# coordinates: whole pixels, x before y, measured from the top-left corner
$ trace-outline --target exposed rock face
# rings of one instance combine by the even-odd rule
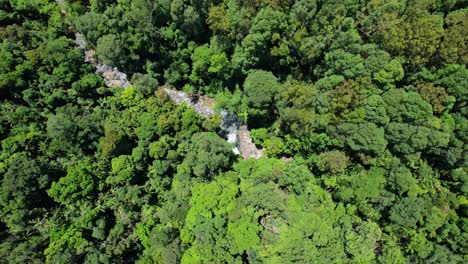
[[[213,108],[214,104],[214,100],[210,98],[203,96],[199,97],[198,99],[194,100],[186,93],[181,91],[173,90],[168,88],[164,88],[164,91],[168,94],[172,101],[178,104],[186,103],[189,106],[193,108],[195,112],[207,118],[212,117],[215,113]]]
[[[131,85],[132,84],[128,81],[126,73],[120,72],[117,68],[113,68],[107,65],[103,64],[99,64],[97,65],[96,66],[96,73],[104,77],[107,86],[112,87],[121,87],[125,88]]]
[[[246,126],[241,126],[237,116],[226,111],[221,111],[222,120],[220,127],[221,129],[220,134],[227,139],[227,142],[233,145],[233,153],[242,155],[243,159],[252,158],[260,158],[263,154],[263,150],[257,149],[250,136],[250,133]],[[96,73],[104,78],[105,82],[108,87],[119,87],[126,88],[131,85],[126,74],[120,71],[116,68],[105,64],[96,57],[95,50],[91,49],[87,49],[85,39],[81,33],[75,31],[75,41],[77,45],[84,53],[84,61],[96,66]],[[214,108],[214,99],[204,96],[198,96],[195,100],[185,92],[173,90],[165,87],[164,90],[169,96],[174,103],[179,104],[185,103],[194,109],[194,111],[206,118],[212,117],[215,113]],[[56,0],[57,3],[63,6],[64,0]],[[65,17],[67,14],[65,9],[62,9],[62,13]],[[72,31],[74,26],[70,25]]]
[[[116,67],[112,67],[103,63],[103,62],[96,58],[95,50],[91,49],[86,49],[86,41],[83,37],[81,33],[77,32],[75,34],[75,41],[78,46],[84,51],[85,58],[85,62],[92,64],[96,67],[96,74],[101,75],[105,80],[106,85],[109,87],[121,87],[125,88],[131,85],[127,78],[126,74],[120,71]]]
[[[189,96],[185,93],[181,91],[174,90],[167,88],[163,88],[164,90],[169,96],[173,102],[177,104],[181,104],[185,102],[188,106],[193,106],[193,104]]]
[[[240,154],[244,159],[253,158],[259,158],[263,156],[263,149],[258,149],[251,139],[250,132],[245,125],[242,126],[237,116],[222,109],[221,114],[220,135],[226,138],[228,143],[233,144],[233,152],[236,154]],[[207,118],[208,118],[215,114],[213,108],[214,100],[203,96],[193,102],[189,95],[181,91],[171,90],[173,89],[164,88],[165,91],[176,104],[180,104],[184,103],[194,108],[194,111]]]
[[[209,117],[214,115],[215,114],[214,107],[214,99],[203,96],[200,96],[194,105],[194,111],[206,117]]]
[[[254,144],[250,135],[250,132],[247,127],[248,126],[242,125],[239,130],[238,136],[239,140],[239,145],[238,143],[239,149],[241,154],[244,159],[253,158],[259,158],[263,156],[263,149],[258,149],[255,144]]]
[[[75,42],[78,46],[80,49],[85,50],[86,48],[86,41],[82,35],[81,33],[77,32],[75,32]],[[85,61],[87,61],[86,58]]]

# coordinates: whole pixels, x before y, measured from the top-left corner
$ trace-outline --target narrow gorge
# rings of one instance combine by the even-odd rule
[[[249,131],[247,125],[242,125],[236,115],[225,110],[221,110],[219,113],[221,117],[220,131],[219,134],[225,138],[233,147],[233,152],[237,155],[241,155],[244,159],[253,158],[259,158],[263,156],[263,149],[260,149],[254,144]],[[125,89],[131,85],[126,73],[122,72],[116,67],[107,65],[97,58],[95,50],[87,48],[86,40],[80,32],[76,31],[72,23],[68,22],[70,27],[74,32],[76,45],[84,52],[84,61],[93,65],[96,69],[96,73],[104,78],[105,82],[108,87],[121,87]],[[204,96],[190,96],[187,93],[163,86],[162,88],[168,95],[174,103],[179,104],[185,103],[188,106],[193,108],[195,112],[207,119],[216,113],[214,106],[214,99]],[[64,0],[56,0],[61,7],[61,11],[64,17],[67,18],[67,12],[65,8],[66,4]],[[197,98],[195,101],[191,98]]]

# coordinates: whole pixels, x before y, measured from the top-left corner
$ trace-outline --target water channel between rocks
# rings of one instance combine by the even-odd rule
[[[233,147],[233,153],[240,155],[245,159],[250,158],[258,158],[263,156],[263,149],[258,149],[252,140],[247,126],[241,124],[236,115],[224,110],[220,110],[221,119],[220,130],[219,134],[227,140]],[[105,64],[97,58],[93,49],[87,49],[86,44],[86,40],[81,33],[75,31],[75,41],[77,45],[84,53],[84,61],[95,66],[97,74],[103,77],[108,87],[119,87],[126,88],[131,85],[126,74],[120,71],[117,67],[113,67]],[[194,111],[206,118],[208,118],[215,114],[214,106],[214,99],[204,96],[197,96],[198,100],[192,100],[190,96],[184,92],[166,88],[164,90],[169,96],[174,103],[179,104],[185,103],[187,106],[192,107]],[[63,6],[64,0],[55,0],[58,4]],[[68,13],[62,8],[62,13],[65,17]],[[73,25],[69,25],[73,29]]]

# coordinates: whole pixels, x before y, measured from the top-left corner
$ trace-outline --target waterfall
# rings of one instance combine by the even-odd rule
[[[232,149],[235,154],[238,155],[240,154],[239,147],[238,149],[239,143],[239,138],[238,138],[240,123],[239,119],[235,115],[224,110],[221,110],[221,116],[222,118],[220,126],[220,134],[227,139],[227,142],[235,146]]]
[[[244,158],[260,158],[263,154],[263,150],[257,148],[252,142],[249,131],[246,126],[242,126],[236,115],[223,109],[220,113],[222,118],[220,126],[220,130],[219,134],[227,140],[227,142],[233,146],[232,150],[236,155],[240,155]],[[131,85],[125,73],[120,71],[117,67],[113,67],[105,64],[95,56],[95,50],[87,48],[86,40],[80,32],[75,32],[75,42],[80,49],[84,52],[84,61],[95,66],[97,74],[103,77],[108,87],[119,87],[126,88]],[[214,100],[210,98],[203,96],[198,97],[198,100],[193,101],[187,93],[167,88],[163,88],[174,103],[179,104],[185,103],[188,106],[193,108],[195,112],[207,118],[212,117],[215,113],[213,108]],[[64,0],[55,0],[62,8],[62,14],[67,17],[67,13],[64,7]],[[70,28],[74,30],[74,26],[70,24]]]

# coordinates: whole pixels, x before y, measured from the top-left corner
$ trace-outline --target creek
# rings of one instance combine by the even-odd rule
[[[263,149],[258,149],[251,139],[250,132],[246,125],[241,125],[241,123],[236,115],[225,110],[220,110],[221,119],[219,135],[226,139],[227,142],[233,146],[232,150],[237,155],[241,155],[244,159],[253,158],[258,158],[263,156]],[[125,89],[131,85],[126,73],[120,71],[117,67],[113,67],[105,64],[97,58],[95,50],[87,48],[86,39],[81,33],[76,31],[73,25],[69,23],[70,28],[75,32],[75,43],[84,52],[84,61],[93,65],[96,69],[96,73],[104,78],[105,82],[108,87],[121,87]],[[204,96],[190,96],[184,92],[164,87],[163,89],[169,96],[174,103],[179,104],[185,103],[188,106],[193,108],[195,112],[206,118],[213,116],[216,113],[213,107],[215,103],[214,99]],[[55,0],[61,7],[61,12],[63,16],[67,17],[67,12],[65,8],[66,4],[64,0]],[[195,101],[191,98],[197,98]]]

